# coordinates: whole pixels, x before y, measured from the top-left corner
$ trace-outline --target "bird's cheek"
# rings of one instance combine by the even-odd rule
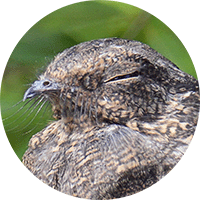
[[[103,100],[98,100],[98,105],[97,110],[98,114],[102,116],[102,118],[116,123],[123,123],[123,121],[125,122],[129,118],[130,112],[127,107],[126,105],[122,104],[121,105],[119,100],[113,101],[107,102],[109,101]]]

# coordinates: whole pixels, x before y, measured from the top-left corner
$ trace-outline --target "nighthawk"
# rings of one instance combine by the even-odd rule
[[[186,150],[193,136],[197,124],[200,100],[198,81],[190,75],[180,70],[177,66],[147,45],[137,41],[113,38],[85,42],[65,50],[57,55],[53,61],[49,64],[46,70],[32,85],[24,94],[24,100],[37,98],[48,100],[51,104],[56,120],[31,138],[28,149],[23,156],[23,163],[33,174],[45,183],[61,192],[78,197],[97,200],[118,198],[138,192],[152,185],[168,173],[178,162]]]

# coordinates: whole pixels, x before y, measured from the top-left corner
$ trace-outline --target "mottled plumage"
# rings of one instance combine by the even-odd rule
[[[56,120],[31,138],[28,149],[23,156],[23,162],[30,171],[45,183],[60,191],[74,196],[91,199],[107,199],[118,198],[138,192],[150,186],[168,173],[180,159],[186,150],[193,136],[197,122],[200,100],[198,83],[196,79],[180,70],[171,62],[147,45],[135,41],[113,38],[93,41],[82,43],[64,51],[56,56],[54,60],[40,77],[25,93],[24,99],[38,97],[47,99],[51,102]]]

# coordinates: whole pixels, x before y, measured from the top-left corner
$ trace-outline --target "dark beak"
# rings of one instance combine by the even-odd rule
[[[34,82],[30,88],[26,91],[24,95],[23,100],[24,101],[29,98],[32,98],[45,92],[46,91],[50,91],[58,89],[58,87],[57,83],[53,83],[47,79],[43,80],[38,80]]]
[[[33,86],[31,86],[25,93],[23,98],[23,102],[24,101],[29,98],[32,98],[37,95],[37,94]]]

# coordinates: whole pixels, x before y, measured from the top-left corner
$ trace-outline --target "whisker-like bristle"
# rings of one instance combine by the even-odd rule
[[[17,106],[22,102],[24,101],[22,100],[18,101],[17,103],[10,107],[3,110],[1,111],[5,111],[10,110],[15,107]]]
[[[46,99],[39,108],[34,116],[30,122],[24,127],[22,127],[24,128],[19,131],[21,131],[25,129],[34,121],[38,114],[41,110],[47,101]],[[40,102],[41,102],[41,101],[40,100]]]
[[[25,135],[31,134],[30,133],[37,128],[37,126],[33,127],[35,128],[29,129],[31,130],[24,132],[26,133],[22,133],[23,137]]]
[[[8,117],[3,119],[3,121],[5,121],[11,118],[21,111],[27,104],[33,100],[34,99],[31,99],[29,100],[22,106],[14,113],[10,116]],[[20,101],[20,102],[21,103],[23,100]],[[19,105],[19,102],[18,103]],[[16,105],[16,104],[15,103],[15,105]]]
[[[10,125],[14,123],[23,117],[35,104],[40,98],[39,96],[31,105],[32,106],[30,106],[17,118],[15,120],[10,122],[11,123],[5,124],[5,127]],[[27,118],[30,114],[27,116],[26,116]],[[28,103],[31,102],[30,100]],[[33,100],[32,98],[31,100]],[[26,121],[26,118],[25,119]]]
[[[44,114],[45,114],[47,109],[50,104],[51,103],[47,101],[44,103],[48,102],[47,103],[41,116],[40,117],[39,121],[34,127],[35,128],[33,128],[28,131],[27,131],[24,133],[22,134],[25,135],[30,134],[32,132],[38,127],[39,122],[41,122],[41,118],[42,120],[44,118]],[[44,106],[44,105],[43,104],[43,106]],[[42,108],[41,107],[41,109],[42,109]]]
[[[36,104],[30,112],[24,119],[25,120],[22,120],[19,124],[12,128],[7,131],[10,131],[15,130],[17,128],[25,121],[26,121],[27,117],[29,117],[41,102],[43,101],[44,97],[41,98],[41,99],[37,98],[33,103],[25,112],[25,113],[29,110],[30,110],[31,107],[36,103]],[[23,113],[22,117],[24,115]],[[18,131],[17,131],[15,132],[20,132]],[[37,100],[39,99],[39,101]]]
[[[44,113],[45,115],[47,109],[50,104],[50,102],[49,101],[45,101],[47,102],[45,109],[44,107],[44,112],[43,111],[42,117],[44,117]]]

